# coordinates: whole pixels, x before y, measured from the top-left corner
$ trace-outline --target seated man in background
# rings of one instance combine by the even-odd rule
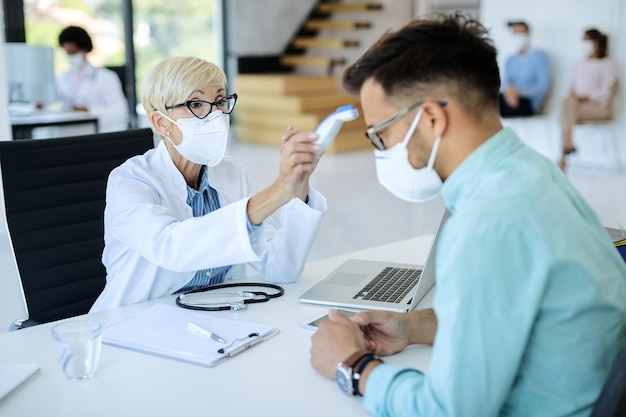
[[[548,58],[543,51],[531,48],[529,26],[524,22],[510,22],[509,26],[512,32],[512,38],[514,54],[507,58],[505,65],[501,93],[499,97],[500,113],[502,117],[526,117],[539,113],[546,100],[550,87],[550,70]]]
[[[425,201],[440,193],[451,216],[440,233],[435,263],[437,284],[432,309],[400,314],[382,311],[362,312],[347,318],[333,310],[312,338],[311,363],[322,374],[332,379],[337,373],[348,392],[364,396],[364,406],[376,416],[521,416],[588,417],[619,350],[626,344],[626,267],[593,210],[554,164],[525,145],[510,128],[503,129],[498,111],[499,73],[493,44],[481,23],[461,16],[443,16],[415,21],[394,33],[387,33],[345,72],[343,84],[349,92],[359,93],[369,140],[374,144],[379,181],[396,196],[407,201]],[[431,362],[426,373],[404,366],[385,364],[377,355],[392,355],[412,344],[433,344]],[[394,213],[381,213],[382,219]]]

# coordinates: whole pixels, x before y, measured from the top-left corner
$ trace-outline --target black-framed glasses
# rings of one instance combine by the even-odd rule
[[[414,109],[423,104],[426,100],[420,100],[401,110],[389,118],[368,128],[365,133],[366,138],[371,142],[376,149],[381,150],[385,150],[385,147],[383,139],[380,134],[380,132],[400,119]],[[444,101],[436,101],[439,105],[444,106],[448,103]]]
[[[215,109],[221,110],[225,114],[229,114],[233,111],[238,95],[234,93],[214,102],[210,102],[205,100],[189,100],[183,103],[176,104],[171,106],[166,106],[166,109],[173,109],[181,107],[187,107],[194,116],[200,119],[207,117]]]

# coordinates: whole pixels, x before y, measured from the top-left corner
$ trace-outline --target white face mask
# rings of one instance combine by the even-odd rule
[[[68,55],[67,58],[71,68],[77,68],[81,66],[85,61],[85,54],[81,52],[76,53],[71,55]]]
[[[515,53],[519,53],[523,51],[528,49],[530,44],[530,38],[528,34],[522,33],[513,33],[512,40],[511,39],[512,44],[512,48]]]
[[[433,168],[441,137],[436,138],[426,167],[416,169],[410,164],[407,146],[417,126],[423,111],[419,110],[403,141],[386,150],[375,150],[376,166],[378,179],[381,184],[394,195],[401,199],[412,202],[423,202],[434,198],[440,191],[442,184],[441,178]]]
[[[582,43],[581,47],[582,51],[584,57],[588,57],[594,52],[595,46],[593,42],[589,40],[583,40]]]
[[[222,110],[215,110],[202,120],[195,117],[189,118],[180,118],[175,121],[163,113],[159,112],[164,117],[177,125],[183,134],[182,142],[176,146],[169,137],[165,137],[183,157],[192,162],[198,164],[206,165],[210,167],[217,165],[223,159],[226,149],[229,130],[229,115],[223,114]]]

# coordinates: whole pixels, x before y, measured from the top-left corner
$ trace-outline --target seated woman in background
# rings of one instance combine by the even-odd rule
[[[317,135],[288,128],[283,138],[278,176],[274,183],[255,195],[251,195],[251,186],[239,162],[234,158],[225,156],[229,130],[229,115],[234,108],[238,95],[227,93],[225,73],[214,64],[192,57],[176,57],[161,62],[147,75],[142,92],[142,102],[153,128],[162,139],[156,148],[128,160],[110,173],[106,192],[105,225],[105,247],[102,259],[107,271],[106,286],[90,311],[96,311],[208,286],[245,277],[245,262],[249,264],[266,279],[273,282],[293,282],[299,277],[326,210],[326,201],[321,194],[309,186],[309,177],[317,166],[319,146],[313,143]],[[280,226],[269,216],[280,208]]]
[[[60,32],[58,39],[59,44],[66,52],[70,68],[56,77],[56,86],[62,105],[63,110],[82,111],[88,112],[98,118],[98,132],[105,132],[126,130],[128,126],[128,103],[124,95],[123,88],[119,78],[114,72],[106,68],[92,66],[86,57],[93,49],[93,44],[90,36],[83,28],[75,26],[68,26]]]
[[[567,155],[576,151],[572,138],[572,129],[575,124],[585,121],[602,121],[609,120],[613,117],[611,104],[617,80],[616,75],[616,67],[613,61],[608,56],[608,36],[595,29],[590,29],[584,32],[583,45],[585,57],[577,62],[574,67],[567,96],[563,101],[561,118],[563,149],[563,153],[559,165],[561,169],[565,169],[565,159]]]

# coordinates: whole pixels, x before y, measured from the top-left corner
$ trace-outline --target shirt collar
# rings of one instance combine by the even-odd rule
[[[194,189],[188,185],[186,185],[187,193],[187,202],[188,204],[193,200],[194,196],[199,194],[203,195],[205,191],[209,190],[209,184],[206,166],[202,165],[200,173],[200,182],[198,190]]]
[[[504,128],[491,137],[470,154],[452,173],[446,180],[441,189],[441,194],[449,210],[453,213],[457,205],[462,202],[465,197],[471,195],[472,191],[480,186],[483,175],[502,163],[506,157],[523,146],[522,142],[510,128]]]

